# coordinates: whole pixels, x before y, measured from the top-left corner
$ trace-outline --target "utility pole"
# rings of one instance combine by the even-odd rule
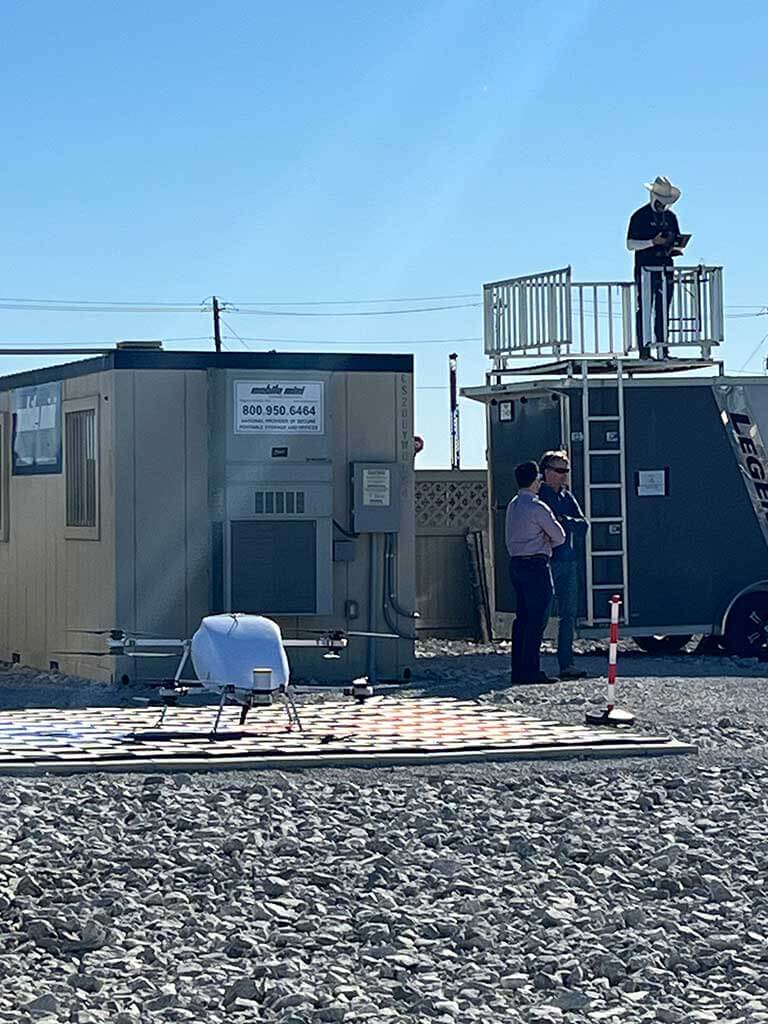
[[[456,470],[460,469],[459,413],[457,387],[457,353],[449,354],[450,411],[451,451],[451,468]]]
[[[222,352],[222,347],[220,323],[220,307],[218,298],[214,295],[212,298],[213,324],[214,331],[215,351],[218,352]]]

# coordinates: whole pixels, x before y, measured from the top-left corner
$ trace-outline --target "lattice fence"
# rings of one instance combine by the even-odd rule
[[[415,495],[416,499],[416,522],[417,532],[421,529],[437,529],[460,533],[470,530],[488,530],[488,504],[487,485],[485,479],[463,480],[450,480],[420,479],[417,474]]]

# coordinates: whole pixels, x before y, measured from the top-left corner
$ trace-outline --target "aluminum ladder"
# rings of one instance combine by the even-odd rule
[[[610,596],[618,593],[622,599],[622,621],[629,622],[627,519],[624,372],[622,361],[617,360],[614,412],[593,414],[587,364],[582,362],[582,409],[584,466],[583,470],[585,515],[590,525],[585,541],[586,597],[586,626],[602,625],[610,621]],[[611,394],[612,388],[595,388],[593,394]]]

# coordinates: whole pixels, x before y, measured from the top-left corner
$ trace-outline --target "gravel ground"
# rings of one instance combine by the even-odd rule
[[[768,1022],[768,893],[768,843],[765,666],[691,654],[659,659],[626,651],[621,657],[620,705],[637,712],[639,728],[668,731],[700,744],[699,756],[576,763],[515,763],[416,769],[233,773],[189,776],[100,775],[42,779],[0,779],[0,1022],[264,1021],[297,1024],[320,1022],[566,1022]],[[603,680],[507,690],[508,651],[427,640],[420,644],[417,677],[406,693],[448,694],[507,703],[528,713],[576,721],[603,700]],[[0,699],[5,706],[129,702],[134,693],[9,668],[0,674]],[[605,653],[583,653],[578,664],[596,674],[604,671]]]

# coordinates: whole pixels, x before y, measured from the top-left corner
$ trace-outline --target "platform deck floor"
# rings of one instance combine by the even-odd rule
[[[251,710],[245,729],[239,727],[239,708],[225,707],[220,727],[225,736],[211,740],[214,707],[170,708],[162,730],[155,729],[160,711],[154,708],[27,709],[0,712],[0,774],[12,775],[106,771],[153,771],[314,767],[319,766],[372,766],[525,759],[602,757],[694,753],[695,747],[668,736],[558,722],[524,715],[499,705],[446,698],[410,698],[379,696],[362,703],[332,700],[298,706],[303,729],[289,729],[285,709],[279,704]]]

